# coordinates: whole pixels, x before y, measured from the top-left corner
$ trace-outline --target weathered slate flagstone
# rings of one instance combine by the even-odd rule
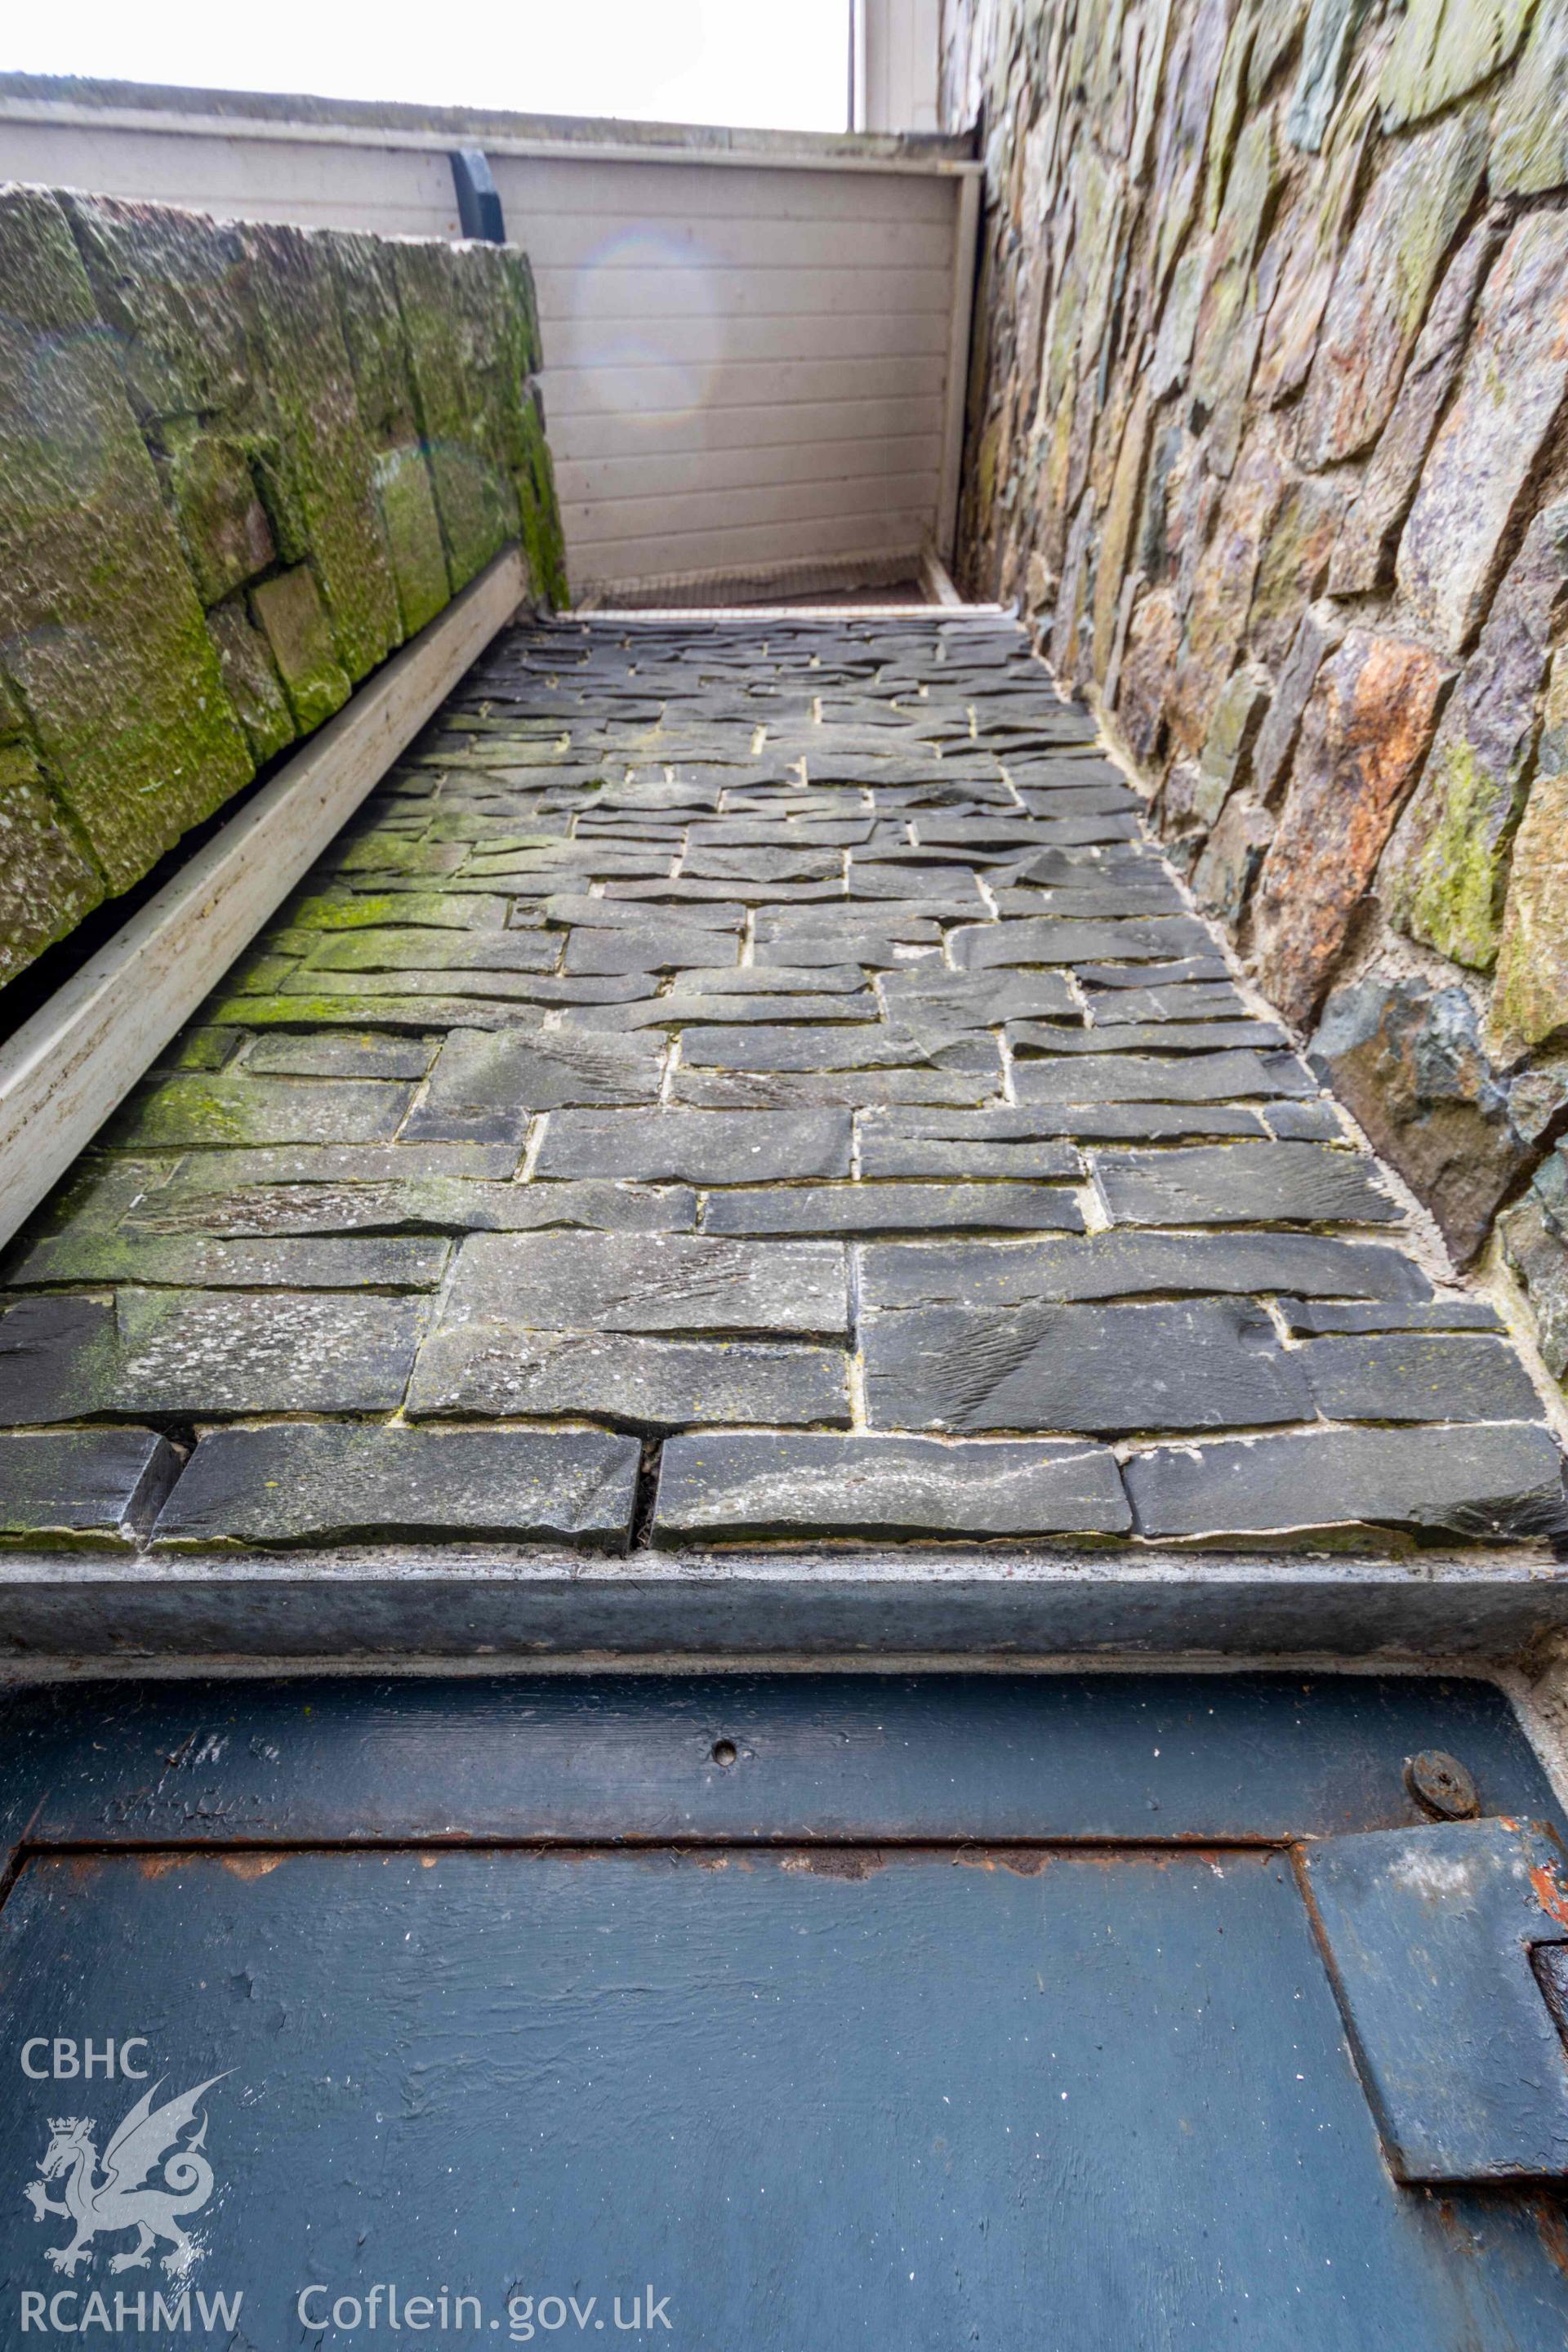
[[[262,1412],[386,1413],[399,1406],[415,1356],[424,1308],[418,1298],[374,1295],[233,1292],[125,1287],[112,1298],[72,1293],[26,1296],[0,1316],[0,1425],[13,1427],[90,1418],[166,1414],[187,1418],[225,1418]]]
[[[1342,1541],[1539,1540],[1562,1506],[1556,1454],[1526,1372],[1490,1307],[1423,1270],[1378,1169],[1142,832],[1140,807],[1009,622],[572,622],[505,633],[0,1265],[0,1542],[106,1549],[119,1575],[187,1555],[436,1545],[597,1549],[872,1543],[1252,1546]],[[1323,766],[1312,699],[1363,675],[1366,646],[1322,633],[1276,756],[1287,837],[1312,823],[1307,777],[1360,791],[1366,754],[1353,730]],[[1495,1143],[1482,1171],[1494,1200],[1561,1107],[1492,1085],[1468,1111]],[[1509,1233],[1533,1293],[1554,1298],[1568,1188],[1545,1186],[1513,1212]],[[1268,723],[1237,701],[1207,771],[1221,799],[1252,793]],[[1284,880],[1276,945],[1296,972],[1333,913]],[[1331,439],[1384,396],[1387,351],[1322,401]],[[497,517],[447,462],[437,487],[475,548]],[[1516,931],[1543,923],[1556,884],[1517,869]],[[1543,733],[1534,793],[1559,772],[1556,722]],[[1442,661],[1423,645],[1398,673],[1423,688]],[[1364,848],[1396,792],[1374,779]],[[1421,136],[1446,153],[1461,143],[1447,115]]]
[[[1321,1338],[1301,1351],[1314,1400],[1325,1418],[1337,1421],[1427,1422],[1439,1418],[1448,1422],[1530,1420],[1538,1405],[1532,1384],[1514,1351],[1502,1340],[1479,1337],[1406,1333]]]
[[[942,1233],[976,1228],[1083,1231],[1083,1209],[1069,1188],[1037,1184],[891,1182],[862,1181],[848,1185],[762,1188],[719,1194],[708,1202],[703,1221],[704,1233],[757,1234],[889,1232],[915,1230]]]
[[[928,1303],[1024,1306],[1035,1300],[1108,1299],[1142,1294],[1300,1295],[1350,1298],[1425,1300],[1431,1287],[1415,1262],[1394,1248],[1307,1234],[1163,1234],[1120,1230],[1073,1239],[871,1246],[863,1254],[862,1301],[868,1312]]]
[[[671,1339],[576,1331],[537,1331],[492,1321],[438,1329],[423,1349],[406,1407],[411,1417],[493,1415],[543,1419],[590,1418],[616,1427],[656,1431],[713,1423],[847,1425],[847,1358],[826,1349],[741,1341]]]
[[[1310,1143],[1287,1142],[1146,1152],[1103,1150],[1093,1153],[1095,1173],[1115,1222],[1131,1224],[1385,1223],[1398,1219],[1399,1210],[1360,1156]]]
[[[181,1457],[166,1440],[153,1431],[132,1427],[16,1432],[0,1434],[0,1541],[71,1547],[101,1544],[130,1549],[148,1532],[163,1499],[181,1471]]]
[[[1551,1536],[1564,1526],[1561,1454],[1542,1423],[1503,1423],[1461,1429],[1336,1430],[1152,1448],[1131,1456],[1123,1470],[1138,1533],[1148,1538],[1220,1537],[1379,1525],[1481,1541]]]
[[[847,1270],[843,1248],[828,1242],[751,1243],[692,1234],[479,1234],[463,1244],[442,1312],[445,1322],[510,1321],[529,1328],[635,1332],[752,1333],[844,1338],[848,1328]]]
[[[7,1280],[19,1289],[62,1283],[167,1284],[184,1287],[353,1291],[431,1289],[442,1279],[448,1254],[448,1244],[434,1237],[215,1238],[205,1233],[149,1234],[123,1229],[112,1234],[70,1232],[41,1240],[8,1270]]]
[[[869,1115],[859,1121],[859,1168],[861,1180],[911,1177],[960,1180],[1010,1179],[1026,1182],[1045,1179],[1077,1180],[1084,1172],[1080,1156],[1069,1142],[1007,1132],[1005,1125],[993,1131],[988,1123],[999,1114],[975,1113],[968,1129],[959,1124],[963,1115],[945,1120],[936,1114],[894,1113],[879,1118]]]
[[[398,1536],[579,1542],[624,1549],[631,1529],[640,1452],[635,1440],[585,1428],[550,1430],[463,1427],[448,1430],[287,1423],[221,1431],[204,1436],[157,1519],[153,1539],[158,1547],[371,1541]]]
[[[1104,1447],[1067,1443],[1004,1441],[953,1444],[915,1438],[722,1431],[672,1439],[663,1448],[654,1523],[654,1542],[745,1538],[1010,1536],[1123,1532],[1131,1521],[1114,1456]]]
[[[1310,1091],[1310,1080],[1293,1055],[1230,1049],[1171,1058],[1142,1054],[1081,1054],[1070,1056],[1041,1056],[1018,1062],[1014,1073],[1016,1099],[1026,1104],[1078,1104],[1096,1102],[1214,1102],[1233,1098],[1300,1095]]]
[[[628,1177],[646,1181],[721,1185],[849,1175],[852,1124],[847,1112],[775,1113],[673,1110],[636,1118],[616,1118],[595,1112],[578,1112],[552,1118],[535,1171],[541,1177]]]
[[[392,1139],[414,1099],[411,1085],[338,1081],[330,1087],[225,1075],[216,1076],[173,1076],[155,1084],[126,1110],[120,1124],[120,1140],[136,1150],[323,1140],[348,1143]]]
[[[1088,1431],[1110,1434],[1157,1428],[1256,1425],[1300,1420],[1311,1412],[1307,1383],[1293,1356],[1279,1349],[1272,1326],[1259,1309],[1233,1301],[1035,1307],[1007,1316],[963,1307],[916,1309],[868,1318],[864,1331],[868,1412],[873,1425],[898,1429]]]

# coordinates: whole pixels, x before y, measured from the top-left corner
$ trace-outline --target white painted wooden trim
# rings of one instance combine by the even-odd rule
[[[231,142],[253,139],[315,144],[451,152],[458,139],[456,131],[235,114],[206,114],[0,97],[0,120],[72,128],[133,130],[219,138]],[[596,142],[510,136],[476,128],[473,137],[488,155],[567,161],[664,163],[798,172],[861,173],[899,177],[978,178],[984,166],[973,159],[696,147],[609,141]]]
[[[647,610],[648,606],[627,599],[658,599],[659,610],[679,608],[663,601],[668,597],[701,596],[706,610],[750,611],[759,598],[816,595],[915,579],[920,571],[918,533],[913,529],[903,542],[879,551],[859,543],[845,553],[812,554],[758,563],[721,563],[687,571],[673,571],[591,579],[578,575],[577,613]]]
[[[921,579],[933,604],[947,608],[962,607],[963,602],[944,564],[931,549],[924,551],[921,560]]]
[[[365,684],[277,775],[47,1003],[0,1049],[0,1242],[18,1228],[309,868],[497,632],[511,618],[528,588],[521,557],[510,547]]]
[[[944,443],[937,505],[936,551],[944,564],[951,562],[955,551],[966,405],[970,338],[975,276],[981,181],[972,175],[961,183],[955,217],[952,307],[944,395]]]
[[[557,625],[569,629],[574,620],[634,625],[698,622],[749,626],[760,622],[853,624],[881,618],[939,621],[944,627],[952,622],[992,622],[1016,618],[1013,606],[997,604],[961,604],[942,610],[928,604],[890,603],[873,604],[813,606],[806,604],[654,607],[619,607],[594,604],[555,616]]]

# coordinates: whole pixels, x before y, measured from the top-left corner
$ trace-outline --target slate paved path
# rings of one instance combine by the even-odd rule
[[[879,1536],[1265,1544],[1310,1529],[1345,1540],[1535,1539],[1563,1526],[1561,1463],[1534,1392],[1489,1307],[1433,1287],[1401,1236],[1399,1210],[1279,1026],[1249,1003],[1142,825],[1139,802],[1010,625],[847,618],[830,623],[553,625],[501,639],[16,1247],[0,1306],[0,1516],[12,1538],[170,1548],[470,1537],[600,1545]]]

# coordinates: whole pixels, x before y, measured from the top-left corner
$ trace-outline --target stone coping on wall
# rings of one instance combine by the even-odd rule
[[[356,686],[419,631],[510,541],[521,543],[534,597],[564,597],[560,527],[537,388],[539,338],[528,262],[515,248],[224,222],[164,205],[12,184],[0,189],[0,966],[9,981],[98,905],[136,885],[174,844],[346,703]]]

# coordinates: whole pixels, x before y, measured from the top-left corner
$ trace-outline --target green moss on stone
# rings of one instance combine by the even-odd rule
[[[1568,774],[1538,774],[1515,842],[1497,961],[1497,974],[1489,1022],[1489,1040],[1500,1059],[1510,1060],[1568,1028]]]
[[[351,681],[335,661],[333,635],[310,568],[302,565],[253,588],[250,601],[257,622],[265,635],[300,733],[308,733],[343,705],[352,691]]]
[[[1497,954],[1505,862],[1489,824],[1498,795],[1497,781],[1483,771],[1468,743],[1456,740],[1445,748],[1436,782],[1441,807],[1417,860],[1407,872],[1394,903],[1395,918],[1412,937],[1462,963],[1481,970],[1490,969]]]
[[[294,741],[298,728],[264,636],[253,624],[242,599],[237,596],[213,606],[206,622],[217,650],[227,690],[240,716],[253,754],[258,766]]]
[[[135,200],[11,189],[0,197],[0,743],[25,748],[27,772],[0,774],[18,902],[0,938],[0,969],[16,969],[104,894],[125,887],[292,740],[323,721],[396,643],[419,629],[510,539],[521,540],[536,596],[558,604],[567,595],[560,517],[533,379],[540,359],[537,307],[526,258],[510,248],[386,243],[364,236],[229,224]]]
[[[413,635],[444,607],[451,596],[447,571],[430,472],[421,446],[414,444],[384,451],[375,460],[375,481],[383,524],[394,567],[405,636]]]
[[[258,224],[244,230],[248,285],[260,323],[268,394],[281,452],[308,528],[311,562],[330,617],[338,663],[353,681],[368,674],[402,638],[396,591],[375,497],[372,450],[360,417],[354,378],[342,332],[329,236],[278,225]]]
[[[482,415],[483,388],[464,302],[460,268],[476,249],[411,240],[396,247],[395,267],[423,442],[429,461],[454,593],[478,573],[519,529],[515,496]]]
[[[1560,7],[1542,5],[1537,8],[1526,48],[1502,92],[1496,114],[1489,177],[1496,194],[1535,195],[1568,184],[1568,22]]]
[[[366,234],[338,230],[327,239],[345,343],[354,378],[362,423],[374,446],[383,449],[415,438],[416,413],[391,245]]]
[[[216,435],[199,434],[174,453],[170,467],[171,488],[180,530],[203,604],[211,605],[271,565],[276,551],[268,521],[243,451]]]
[[[1427,117],[1489,79],[1517,52],[1537,0],[1409,0],[1378,86],[1385,130]]]
[[[0,985],[11,979],[46,948],[68,932],[105,895],[102,878],[49,794],[35,758],[24,744],[0,745]]]
[[[565,549],[551,455],[545,433],[542,408],[536,393],[528,403],[525,433],[526,457],[516,478],[521,515],[521,539],[534,596],[553,610],[562,610],[570,601]]]
[[[28,710],[39,756],[113,891],[136,880],[188,826],[208,814],[253,773],[253,765],[110,341],[93,330],[92,293],[61,206],[44,191],[15,189],[0,193],[0,635],[6,667]]]

